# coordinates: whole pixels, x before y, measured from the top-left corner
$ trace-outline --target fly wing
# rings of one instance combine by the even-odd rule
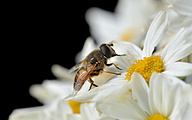
[[[71,73],[77,70],[82,66],[84,62],[82,61],[80,62],[71,68],[69,70],[70,74]]]
[[[73,96],[75,96],[79,90],[80,90],[83,85],[88,78],[89,74],[89,72],[88,72],[83,68],[85,67],[81,67],[77,72],[74,80],[73,89]]]
[[[89,77],[89,76],[93,71],[96,65],[96,64],[93,66],[91,66],[87,69],[84,68],[86,67],[81,67],[77,72],[76,76],[75,76],[73,88],[74,88],[73,91],[73,95],[74,97],[81,88],[85,82]]]

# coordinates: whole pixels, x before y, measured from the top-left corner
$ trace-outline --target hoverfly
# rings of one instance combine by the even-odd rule
[[[92,77],[97,76],[101,73],[102,73],[105,66],[109,66],[114,65],[117,69],[122,70],[122,69],[117,66],[117,65],[113,63],[109,63],[108,65],[107,61],[108,59],[115,56],[124,56],[125,54],[122,55],[116,54],[115,50],[110,46],[113,46],[114,45],[112,43],[110,44],[101,44],[99,47],[99,49],[94,50],[86,56],[86,58],[82,61],[78,63],[75,67],[82,65],[76,72],[76,73],[73,86],[74,92],[73,90],[73,95],[74,97],[77,93],[82,87],[86,80],[88,80],[91,84],[89,88],[89,91],[92,87],[93,86],[98,87],[98,85],[94,84],[94,80],[93,82]],[[111,72],[107,71],[103,71],[106,72],[118,75],[120,75],[120,73]]]

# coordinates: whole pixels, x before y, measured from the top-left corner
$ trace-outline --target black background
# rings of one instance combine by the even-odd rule
[[[29,87],[34,84],[42,83],[43,80],[48,79],[52,80],[56,78],[51,72],[51,66],[54,64],[59,64],[67,68],[72,67],[75,63],[74,56],[82,49],[85,39],[90,36],[89,27],[85,19],[85,14],[87,10],[91,7],[98,7],[109,11],[113,11],[117,3],[117,0],[111,0],[106,3],[106,2],[95,0],[86,0],[82,1],[77,1],[57,2],[35,2],[31,1],[18,3],[6,3],[5,13],[3,19],[4,20],[3,24],[5,25],[3,29],[3,33],[5,37],[1,45],[1,67],[2,74],[1,81],[1,100],[4,100],[2,106],[6,106],[0,109],[7,120],[13,109],[37,106],[43,105],[34,98],[29,94]]]

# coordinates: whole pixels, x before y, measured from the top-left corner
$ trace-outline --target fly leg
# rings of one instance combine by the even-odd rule
[[[108,66],[114,65],[117,69],[121,70],[123,70],[116,65],[117,64],[112,63],[108,64],[107,61],[105,61],[105,65]]]
[[[96,87],[98,87],[98,85],[94,84],[94,81],[90,78],[92,77],[89,77],[89,81],[91,84],[89,90],[92,88],[92,85]]]
[[[113,74],[117,75],[121,75],[121,73],[108,71],[104,71],[102,72]]]

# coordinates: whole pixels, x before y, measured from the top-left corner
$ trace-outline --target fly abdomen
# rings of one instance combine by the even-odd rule
[[[84,67],[80,68],[77,72],[76,77],[75,75],[74,86],[73,85],[74,90],[73,95],[75,95],[81,88],[85,82],[88,78],[89,76],[89,72],[86,71]]]

